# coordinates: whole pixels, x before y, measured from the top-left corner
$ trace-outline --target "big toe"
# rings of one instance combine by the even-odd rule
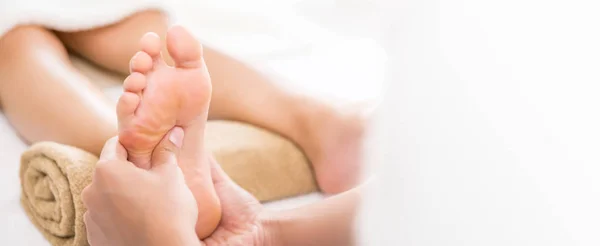
[[[173,26],[168,31],[166,40],[167,42],[167,48],[171,57],[172,57],[174,62],[177,67],[190,68],[197,68],[202,66],[202,48],[200,44],[186,29],[181,26]]]

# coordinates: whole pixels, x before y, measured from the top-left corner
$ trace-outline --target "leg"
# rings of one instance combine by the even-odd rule
[[[205,57],[213,82],[213,96],[209,118],[214,119],[227,119],[248,122],[274,131],[289,138],[299,145],[310,160],[312,164],[319,187],[326,193],[338,193],[354,187],[358,184],[361,172],[361,143],[363,136],[363,119],[355,110],[347,111],[339,109],[309,97],[286,90],[270,79],[248,65],[217,51],[206,48]]]
[[[3,36],[0,42],[0,98],[4,113],[20,134],[29,142],[35,142],[49,140],[76,146],[98,155],[105,141],[116,134],[116,118],[111,103],[103,97],[102,93],[91,85],[87,79],[76,71],[71,65],[65,49],[58,38],[51,32],[39,27],[31,26],[24,26],[15,28]]]
[[[129,73],[129,62],[131,58],[139,49],[139,40],[146,32],[153,32],[157,33],[162,37],[163,43],[162,47],[166,47],[164,42],[164,38],[169,25],[167,17],[159,11],[146,11],[135,14],[116,24],[95,29],[77,32],[57,32],[58,36],[68,48],[84,56],[97,64],[110,70],[125,74]],[[165,59],[168,64],[172,65],[168,52],[162,51],[166,54]]]
[[[289,138],[299,145],[310,160],[312,164],[318,184],[321,190],[327,193],[338,193],[351,188],[358,184],[361,172],[361,143],[363,135],[363,121],[360,115],[354,112],[346,112],[335,108],[309,97],[286,90],[273,81],[250,66],[215,50],[205,48],[205,58],[213,83],[213,94],[209,118],[214,119],[225,119],[246,122],[269,129]]]
[[[204,56],[212,78],[213,92],[209,115],[210,119],[225,119],[243,121],[275,131],[293,140],[304,150],[314,167],[318,183],[323,191],[333,193],[340,192],[356,185],[360,174],[360,154],[363,126],[363,119],[353,112],[344,113],[318,101],[284,90],[268,78],[245,64],[217,51],[205,47]],[[137,41],[129,41],[138,39],[146,30],[152,30],[164,39],[168,24],[166,18],[158,12],[144,12],[135,15],[118,24],[97,30],[59,35],[70,47],[100,65],[122,72],[128,72],[128,59],[121,54],[133,55],[137,50]],[[163,50],[164,57],[169,60],[167,51]],[[119,37],[118,42],[114,42],[114,37]],[[102,49],[102,53],[93,52]]]

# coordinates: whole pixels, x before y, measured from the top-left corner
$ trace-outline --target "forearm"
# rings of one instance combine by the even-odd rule
[[[329,198],[317,203],[295,209],[278,212],[274,212],[266,217],[265,224],[269,231],[269,236],[273,245],[349,245],[354,245],[354,221],[356,217],[362,191],[361,187],[349,191]]]

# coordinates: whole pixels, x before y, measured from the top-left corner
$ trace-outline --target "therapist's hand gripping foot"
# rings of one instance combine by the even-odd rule
[[[127,151],[118,141],[116,137],[108,140],[103,150],[95,171],[90,185],[83,190],[82,197],[84,204],[88,210],[84,215],[84,221],[87,228],[88,242],[93,245],[200,245],[194,229],[197,219],[198,210],[193,195],[187,187],[182,173],[177,164],[177,154],[183,141],[183,130],[179,128],[174,128],[169,135],[163,138],[153,155],[152,162],[152,168],[148,170],[140,169],[127,160]]]
[[[83,192],[83,201],[88,210],[84,216],[87,229],[88,240],[91,245],[201,245],[205,246],[222,245],[266,246],[273,245],[352,245],[353,220],[361,190],[355,189],[314,204],[286,211],[266,211],[255,198],[232,181],[211,157],[210,162],[214,186],[223,206],[223,218],[217,229],[207,238],[202,241],[198,240],[194,228],[197,218],[206,215],[198,212],[193,196],[185,184],[183,175],[176,162],[177,147],[182,145],[183,131],[177,127],[162,141],[154,152],[150,170],[143,170],[127,160],[127,153],[116,138],[109,140],[105,146],[91,183]]]

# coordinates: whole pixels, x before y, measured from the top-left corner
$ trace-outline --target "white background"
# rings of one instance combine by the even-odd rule
[[[366,245],[441,246],[543,245],[550,246],[600,245],[600,96],[600,62],[599,7],[597,1],[553,1],[519,0],[490,1],[474,0],[391,1],[382,6],[392,24],[389,28],[387,47],[391,54],[386,102],[381,113],[380,129],[375,141],[381,145],[372,148],[371,162],[382,164],[380,190],[373,190],[372,194],[383,194],[363,217],[361,226]]]

